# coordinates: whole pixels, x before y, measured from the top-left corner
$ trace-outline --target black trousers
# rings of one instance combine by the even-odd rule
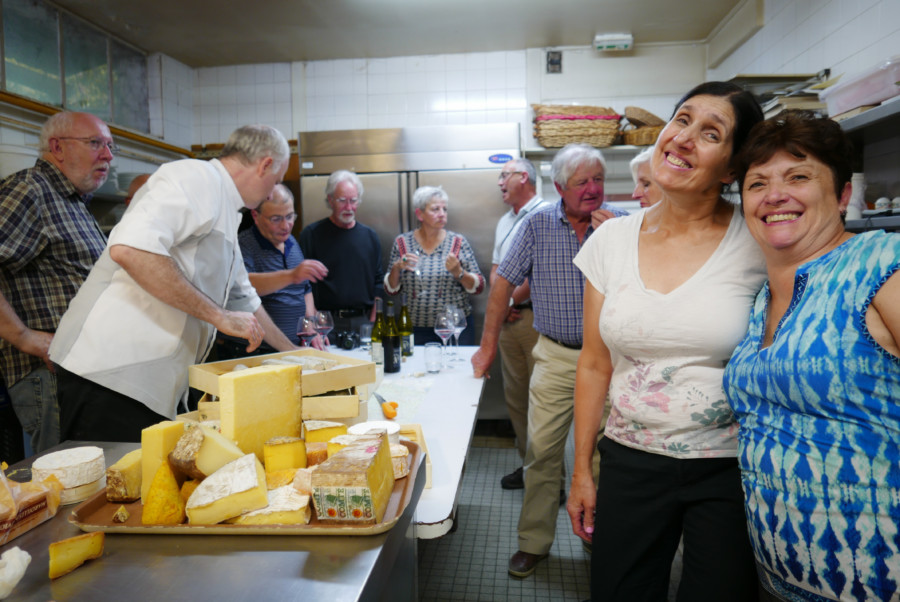
[[[601,455],[591,569],[591,594],[594,601],[659,602],[666,600],[672,560],[682,533],[684,538],[683,572],[676,599],[686,602],[756,601],[758,594],[758,580],[748,534],[738,465],[736,458],[681,459],[640,451],[603,438],[598,445]]]
[[[141,402],[106,388],[55,365],[58,385],[58,397],[60,409],[60,440],[141,442],[141,429],[169,419],[152,411]]]

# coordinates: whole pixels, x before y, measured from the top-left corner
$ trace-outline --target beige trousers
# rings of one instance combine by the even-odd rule
[[[533,350],[534,366],[530,387],[528,419],[528,443],[525,458],[524,482],[525,486],[523,503],[518,524],[518,550],[534,554],[548,554],[554,540],[559,504],[560,475],[563,468],[566,440],[574,417],[574,391],[576,366],[580,350],[573,350],[553,342],[545,336],[540,336]],[[599,454],[595,449],[593,465],[595,482],[599,465]]]
[[[506,407],[516,436],[516,445],[520,458],[524,459],[526,450],[529,396],[529,385],[534,366],[532,351],[538,339],[538,334],[533,328],[533,310],[523,308],[520,313],[521,319],[503,324],[499,338],[499,346]]]

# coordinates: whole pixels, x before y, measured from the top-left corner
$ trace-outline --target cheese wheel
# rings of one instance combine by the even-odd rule
[[[368,421],[353,425],[348,429],[348,433],[357,435],[376,434],[383,431],[387,431],[388,439],[390,444],[399,444],[399,438],[400,426],[396,423],[388,421]]]
[[[66,489],[94,483],[105,476],[106,466],[102,449],[94,446],[84,446],[50,453],[35,460],[32,466],[32,477],[34,481],[40,482],[53,474]]]

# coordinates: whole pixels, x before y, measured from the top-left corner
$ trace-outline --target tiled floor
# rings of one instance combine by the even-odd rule
[[[523,580],[507,575],[508,558],[517,550],[516,528],[524,490],[502,490],[499,485],[500,478],[521,465],[511,438],[495,436],[492,423],[479,424],[467,461],[460,493],[457,530],[441,538],[419,541],[419,600],[457,600],[486,602],[505,601],[580,601],[589,598],[589,555],[582,549],[581,540],[572,534],[569,519],[563,506],[558,510],[556,538],[548,558],[540,562],[534,574]],[[573,447],[571,435],[566,448],[567,466],[572,464]]]

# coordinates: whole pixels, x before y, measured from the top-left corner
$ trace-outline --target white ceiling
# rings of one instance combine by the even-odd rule
[[[372,58],[468,52],[515,50],[530,48],[590,45],[595,33],[630,31],[636,44],[687,41],[704,41],[718,24],[741,0],[517,0],[495,4],[481,0],[258,0],[254,2],[195,0],[54,0],[54,3],[149,53],[161,52],[193,68],[238,64],[303,61],[346,58]]]

